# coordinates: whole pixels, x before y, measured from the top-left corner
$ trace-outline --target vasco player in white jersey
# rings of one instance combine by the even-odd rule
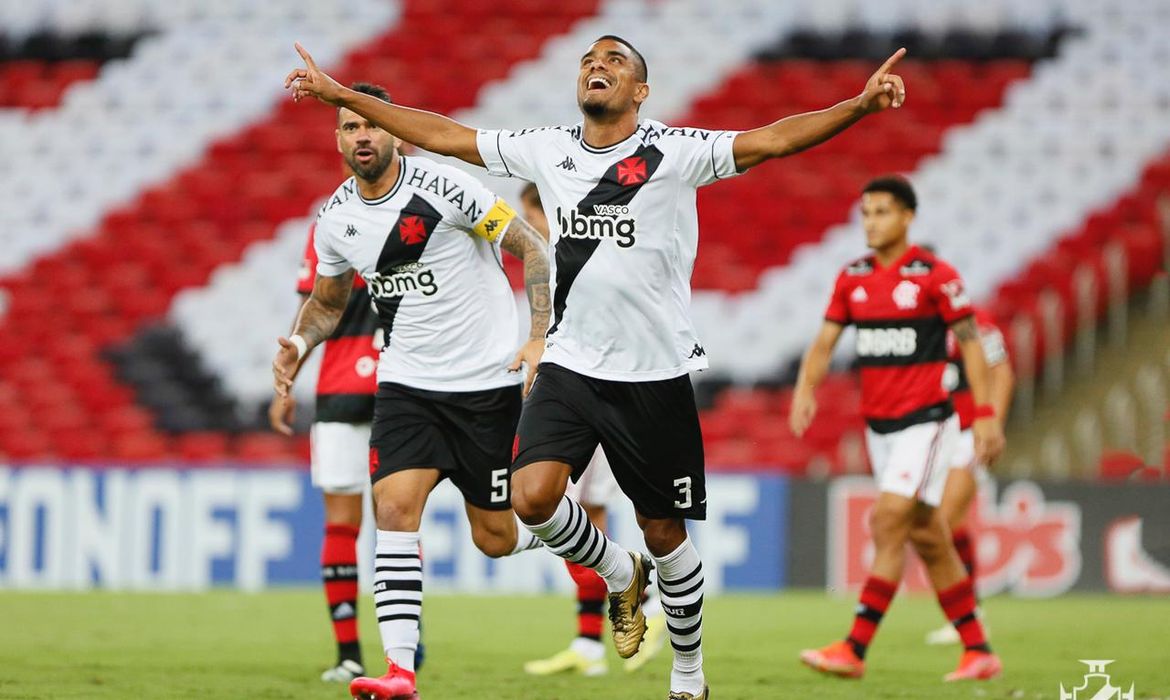
[[[770,158],[787,156],[821,143],[870,113],[903,103],[904,85],[890,70],[905,52],[897,52],[871,77],[858,96],[821,111],[794,116],[742,133],[670,127],[638,116],[650,93],[645,60],[625,39],[606,35],[589,46],[581,57],[576,88],[582,124],[517,131],[476,130],[440,115],[383,103],[344,89],[317,67],[298,44],[307,67],[292,71],[285,80],[295,99],[314,97],[361,113],[376,124],[425,149],[486,167],[490,173],[535,181],[553,227],[553,318],[540,371],[518,429],[518,453],[513,463],[513,505],[521,519],[555,554],[598,571],[609,589],[612,633],[620,656],[636,654],[646,629],[640,602],[652,563],[608,540],[564,494],[568,480],[580,476],[598,444],[604,448],[622,491],[633,501],[654,564],[675,654],[669,697],[678,700],[707,700],[708,690],[702,668],[701,635],[703,576],[699,555],[687,536],[684,519],[704,519],[706,500],[701,432],[688,371],[706,368],[705,352],[690,320],[690,278],[697,247],[696,188],[738,174]]]
[[[547,658],[526,662],[524,668],[525,672],[538,676],[569,672],[590,676],[602,675],[609,670],[600,640],[603,627],[603,613],[607,591],[606,583],[593,570],[567,560],[565,564],[577,590],[577,609],[578,632],[569,647]],[[577,480],[568,485],[566,495],[580,504],[592,524],[603,532],[607,529],[608,505],[618,494],[620,490],[603,449],[599,445],[584,471]],[[666,637],[666,623],[658,596],[652,587],[642,605],[647,621],[647,632],[638,653],[624,662],[625,669],[630,672],[640,669],[662,650]],[[531,181],[521,190],[520,201],[524,218],[547,240],[549,236],[549,227],[537,187]]]
[[[441,479],[450,478],[463,494],[474,542],[487,556],[500,557],[540,546],[540,541],[516,522],[509,500],[509,466],[522,397],[522,363],[533,375],[543,349],[543,330],[549,323],[548,259],[543,239],[506,204],[468,174],[427,159],[398,155],[399,140],[349,109],[338,109],[337,145],[356,174],[340,186],[319,212],[315,230],[317,278],[289,339],[282,338],[273,366],[277,394],[286,397],[304,353],[330,336],[344,311],[356,273],[364,280],[385,337],[377,368],[378,383],[369,452],[377,533],[375,553],[375,608],[389,669],[384,678],[354,678],[349,692],[362,700],[417,700],[414,667],[423,586],[418,529],[427,497]],[[535,334],[513,357],[517,322],[515,304],[499,255],[502,248],[522,259]]]

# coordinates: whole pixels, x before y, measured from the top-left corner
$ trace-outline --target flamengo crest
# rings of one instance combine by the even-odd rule
[[[892,294],[894,302],[899,309],[907,310],[916,308],[918,305],[918,299],[920,291],[920,287],[916,284],[907,280],[902,280],[894,289]]]

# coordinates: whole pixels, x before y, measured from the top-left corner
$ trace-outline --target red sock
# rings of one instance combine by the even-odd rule
[[[969,529],[965,526],[961,526],[953,531],[953,544],[970,578],[974,581],[976,577],[976,562],[974,548]]]
[[[351,659],[360,663],[361,659],[356,612],[358,585],[357,557],[356,544],[360,528],[338,524],[326,524],[321,555],[321,569],[324,588],[339,652],[339,660]]]
[[[603,609],[608,590],[604,580],[592,569],[566,561],[569,572],[577,587],[578,613],[578,636],[600,641],[603,622]]]
[[[938,593],[938,600],[947,618],[955,626],[966,649],[981,651],[990,651],[982,625],[977,616],[977,609],[972,580],[968,577],[953,586]]]
[[[859,603],[853,626],[846,640],[853,648],[858,657],[864,659],[867,648],[875,634],[878,626],[896,593],[898,584],[875,576],[870,576],[864,585],[860,596]]]

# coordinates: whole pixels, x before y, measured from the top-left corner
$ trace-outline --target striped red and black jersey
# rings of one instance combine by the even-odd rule
[[[951,392],[951,397],[955,410],[959,417],[961,430],[966,430],[974,424],[975,403],[965,370],[959,345],[952,331],[947,333],[947,350],[949,365],[944,376],[944,387]],[[988,368],[1008,361],[1005,341],[1001,331],[989,314],[977,306],[974,310],[974,318]]]
[[[877,432],[892,432],[915,424],[943,419],[954,411],[942,380],[947,363],[946,338],[949,325],[972,315],[972,308],[959,275],[951,266],[925,250],[912,246],[899,259],[883,268],[873,256],[857,260],[844,268],[838,277],[825,317],[828,321],[857,327],[856,351],[862,381],[862,412],[871,428]]]
[[[364,423],[372,420],[377,383],[376,374],[380,345],[377,318],[372,308],[364,279],[355,274],[353,289],[337,329],[323,345],[323,353],[317,385],[315,421],[328,422]],[[310,230],[298,278],[297,291],[302,294],[311,294],[314,285],[317,256],[314,243],[315,225]]]

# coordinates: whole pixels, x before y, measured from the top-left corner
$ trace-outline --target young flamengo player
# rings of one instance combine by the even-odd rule
[[[978,479],[987,474],[987,467],[975,459],[975,443],[972,427],[975,420],[976,406],[964,369],[959,345],[953,333],[948,332],[947,347],[949,364],[944,377],[944,387],[949,390],[959,422],[960,432],[955,451],[950,458],[950,465],[939,509],[941,516],[951,529],[953,544],[972,581],[972,586],[978,591],[975,537],[969,526],[969,511],[977,491]],[[977,306],[974,310],[974,318],[988,367],[989,401],[1002,430],[1010,407],[1015,379],[1002,333],[989,313]],[[927,643],[934,645],[955,644],[961,641],[954,625],[947,624],[927,634]]]
[[[292,337],[281,340],[273,365],[276,392],[285,397],[306,351],[330,337],[346,307],[355,274],[360,274],[376,309],[384,338],[377,369],[378,385],[369,454],[377,528],[374,585],[375,609],[389,668],[382,678],[357,677],[350,684],[351,695],[362,700],[417,700],[414,666],[423,590],[419,527],[427,497],[441,479],[450,478],[463,494],[474,542],[487,556],[500,557],[541,546],[539,540],[516,522],[509,500],[509,465],[522,397],[522,364],[534,371],[542,353],[550,309],[547,248],[542,238],[502,200],[464,172],[426,159],[398,155],[399,139],[349,109],[337,111],[337,146],[355,171],[323,206],[316,223],[315,246],[318,262],[312,293],[300,311]],[[514,353],[517,320],[514,298],[502,267],[501,250],[522,258],[531,311],[530,327],[537,333]],[[373,88],[355,92],[385,105],[386,93]]]
[[[953,547],[948,526],[938,510],[958,433],[958,421],[942,379],[947,362],[946,335],[949,328],[954,333],[976,405],[973,429],[976,461],[993,463],[1003,449],[1003,433],[989,402],[987,368],[969,300],[958,273],[944,261],[909,242],[908,234],[918,202],[911,184],[901,177],[883,177],[870,182],[863,191],[861,209],[866,241],[874,254],[848,264],[839,274],[821,330],[806,353],[800,370],[790,415],[790,425],[795,435],[803,435],[816,415],[815,389],[827,373],[832,352],[846,324],[857,326],[857,356],[861,369],[863,413],[868,425],[866,436],[871,464],[880,492],[870,520],[876,552],[869,577],[864,585],[852,628],[844,640],[800,653],[801,662],[823,673],[854,678],[863,676],[865,654],[895,594],[903,572],[906,542],[911,542],[924,563],[945,614],[957,630],[966,648],[958,666],[945,680],[990,679],[1001,673],[1001,660],[990,650],[979,618],[973,585]]]
[[[607,586],[594,570],[566,560],[566,565],[577,590],[577,635],[567,648],[550,657],[526,662],[523,669],[534,676],[573,672],[588,676],[602,675],[609,670],[600,640],[603,628]],[[608,513],[607,504],[621,493],[604,452],[599,445],[580,479],[567,485],[566,495],[580,504],[592,524],[604,533],[607,529]],[[646,636],[637,654],[625,661],[625,669],[630,672],[640,669],[662,650],[666,639],[666,624],[658,597],[651,587],[642,606],[647,619]],[[537,186],[528,182],[519,197],[524,217],[547,241],[549,229]]]
[[[690,277],[698,244],[696,188],[739,174],[768,159],[787,156],[819,144],[870,114],[904,102],[904,84],[891,70],[905,52],[898,51],[870,77],[858,96],[820,111],[792,116],[753,130],[738,132],[669,127],[638,115],[650,92],[646,60],[627,40],[607,34],[588,46],[579,59],[576,92],[582,123],[517,131],[477,130],[434,113],[387,104],[345,89],[320,70],[298,44],[305,65],[285,77],[295,99],[311,97],[358,112],[383,128],[430,151],[463,159],[496,175],[522,178],[537,184],[552,231],[553,319],[546,338],[544,361],[518,427],[518,452],[514,460],[512,503],[522,521],[554,553],[596,571],[607,584],[612,637],[619,655],[627,659],[637,652],[647,629],[641,599],[654,566],[674,653],[668,697],[673,700],[707,700],[709,692],[702,662],[703,568],[684,521],[706,518],[706,493],[701,431],[688,372],[707,367],[707,355],[690,319]],[[600,443],[619,485],[633,503],[653,562],[610,541],[565,494],[568,481],[579,479]]]

